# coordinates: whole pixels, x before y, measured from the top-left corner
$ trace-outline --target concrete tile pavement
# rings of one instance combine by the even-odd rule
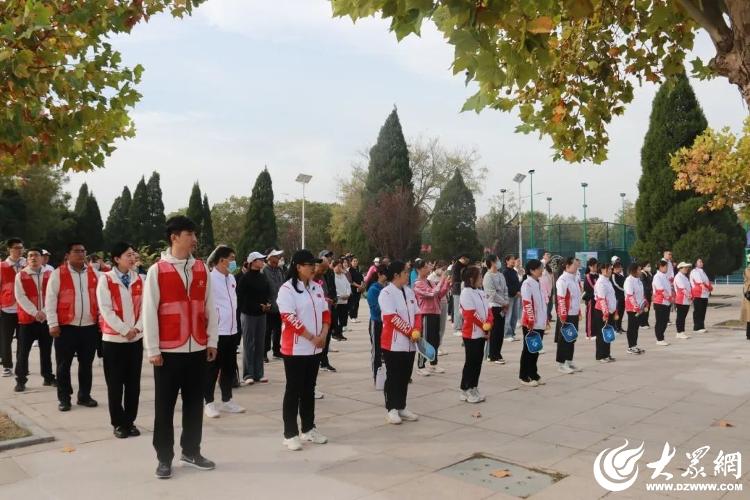
[[[637,483],[616,498],[666,498],[665,494],[644,491],[651,472],[644,465],[657,459],[666,440],[679,449],[668,469],[677,477],[687,465],[685,454],[702,445],[713,447],[705,465],[710,468],[714,450],[739,451],[750,457],[750,345],[743,332],[715,329],[685,341],[674,340],[674,326],[668,330],[671,347],[656,348],[652,330],[641,330],[641,345],[649,351],[643,356],[626,355],[622,337],[612,348],[618,362],[601,366],[594,361],[593,342],[583,339],[576,345],[576,360],[585,372],[567,376],[556,371],[553,341],[545,336],[547,353],[539,357],[540,372],[547,384],[536,389],[517,386],[520,341],[503,344],[507,365],[484,364],[480,386],[488,401],[470,406],[457,400],[463,354],[459,339],[447,332],[445,342],[449,354],[439,360],[448,373],[426,377],[415,375],[409,390],[408,406],[423,417],[419,422],[390,427],[384,420],[383,395],[372,388],[366,323],[357,323],[347,333],[349,341],[334,344],[341,351],[330,356],[339,373],[320,372],[319,387],[326,395],[316,406],[318,428],[331,439],[326,446],[306,446],[304,452],[290,453],[281,448],[281,401],[284,383],[283,366],[277,360],[266,366],[271,382],[237,389],[234,397],[248,412],[204,421],[203,453],[218,463],[217,471],[202,472],[177,466],[173,480],[158,482],[152,475],[156,460],[150,443],[153,414],[153,380],[150,367],[145,364],[138,424],[145,435],[118,441],[112,436],[106,408],[106,392],[100,364],[95,361],[94,396],[101,404],[96,410],[76,407],[70,413],[57,412],[54,390],[41,387],[35,350],[32,354],[32,373],[27,394],[12,393],[12,379],[0,379],[0,394],[4,401],[55,435],[58,441],[3,453],[0,457],[0,499],[175,498],[294,498],[304,495],[307,499],[404,498],[514,498],[436,472],[478,452],[526,466],[551,470],[569,475],[531,498],[581,499],[611,496],[594,481],[592,470],[595,457],[601,450],[622,445],[627,438],[634,447],[646,442]],[[709,309],[708,326],[738,316],[739,294],[737,287],[719,286],[718,293],[735,297],[714,299],[729,306]],[[743,498],[747,493],[700,493],[701,498]],[[668,498],[691,498],[698,494],[670,492]],[[715,427],[718,419],[730,420],[734,427]],[[748,490],[748,474],[744,469],[740,481]],[[179,403],[175,421],[179,433]]]

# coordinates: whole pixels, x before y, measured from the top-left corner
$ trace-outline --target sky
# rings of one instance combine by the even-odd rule
[[[619,193],[626,192],[626,199],[635,201],[640,173],[640,152],[656,87],[650,84],[636,90],[635,97],[623,117],[616,117],[610,125],[610,159],[602,165],[576,165],[553,161],[549,140],[513,132],[519,122],[515,114],[489,110],[480,114],[459,112],[464,102],[473,92],[464,85],[463,77],[451,74],[452,49],[431,24],[425,24],[421,37],[412,36],[399,43],[381,19],[365,19],[354,24],[348,19],[333,19],[327,0],[208,0],[189,18],[179,20],[165,14],[137,26],[130,36],[117,37],[113,42],[127,64],[141,63],[146,69],[139,90],[144,96],[132,113],[137,129],[137,137],[120,142],[103,170],[71,175],[66,189],[75,195],[84,181],[97,197],[105,221],[112,202],[126,184],[133,190],[141,176],[159,171],[166,213],[187,206],[192,184],[197,180],[212,204],[234,195],[249,195],[257,175],[266,165],[272,177],[276,199],[285,200],[301,198],[301,186],[293,181],[300,172],[314,176],[306,191],[308,200],[331,202],[338,198],[338,179],[348,177],[352,163],[359,160],[359,152],[372,146],[387,115],[396,104],[406,139],[437,136],[447,148],[476,148],[489,174],[481,194],[475,192],[478,215],[489,210],[489,200],[504,188],[517,193],[514,174],[534,169],[533,189],[536,210],[547,210],[546,198],[550,196],[552,213],[582,216],[582,182],[587,182],[588,216],[612,220],[621,203]],[[747,111],[737,89],[722,78],[706,82],[692,81],[711,127],[739,130]],[[706,57],[713,53],[709,39],[701,33],[694,53]],[[528,179],[522,186],[524,196],[529,197]]]

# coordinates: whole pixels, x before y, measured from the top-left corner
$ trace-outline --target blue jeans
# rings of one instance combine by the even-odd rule
[[[264,376],[264,356],[266,352],[264,344],[265,340],[266,324],[266,315],[248,315],[243,313],[241,316],[241,323],[243,346],[243,379],[253,379],[257,381]]]
[[[506,338],[515,336],[515,331],[516,325],[520,316],[521,308],[521,297],[515,296],[517,297],[509,297],[509,306],[508,310],[506,314],[505,335]]]

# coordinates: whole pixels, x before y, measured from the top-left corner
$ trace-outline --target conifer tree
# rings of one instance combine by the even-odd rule
[[[202,196],[199,183],[195,182],[193,186],[189,200],[186,216],[192,220],[195,224],[197,229],[196,232],[196,236],[200,239],[202,233],[203,215]]]
[[[165,245],[165,236],[166,220],[160,185],[160,177],[158,172],[153,172],[146,186],[147,201],[146,238],[146,244],[153,250],[159,249]]]
[[[433,256],[444,259],[449,259],[464,252],[472,258],[480,258],[481,249],[476,230],[476,208],[473,194],[467,187],[458,168],[449,182],[445,186],[436,202],[434,211],[431,234],[432,238]]]
[[[257,177],[252,191],[250,203],[246,216],[245,230],[240,243],[239,255],[245,257],[252,251],[264,251],[270,247],[276,247],[278,238],[276,221],[274,211],[274,198],[272,180],[266,167]]]
[[[142,177],[134,190],[131,205],[129,211],[129,220],[132,221],[131,230],[131,235],[132,243],[137,247],[141,247],[148,244],[149,233],[148,220],[148,196],[146,183],[144,177]]]
[[[215,246],[215,243],[211,211],[208,200],[207,195],[204,194],[203,198],[202,209],[201,245],[204,250],[203,255],[209,255]]]
[[[131,194],[129,188],[125,186],[121,195],[115,199],[109,213],[104,231],[104,248],[107,252],[117,241],[132,241],[132,230],[130,222],[130,211],[132,200]]]

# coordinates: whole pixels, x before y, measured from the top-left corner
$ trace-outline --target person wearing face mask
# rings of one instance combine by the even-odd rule
[[[113,246],[111,253],[115,269],[100,274],[97,286],[97,299],[101,313],[99,323],[103,335],[102,349],[105,379],[107,384],[109,414],[115,437],[122,438],[139,436],[140,432],[134,424],[138,411],[143,353],[142,333],[143,329],[142,308],[143,282],[141,278],[132,268],[135,261],[134,253],[131,243],[119,242]]]
[[[648,262],[643,262],[641,265],[640,282],[641,280],[645,301],[650,305],[652,301],[653,289],[652,284],[653,278],[651,264]],[[646,307],[638,317],[640,328],[646,329],[650,328],[649,319],[650,311],[650,307]]]
[[[713,285],[706,274],[703,268],[704,264],[702,259],[698,258],[695,263],[695,266],[690,273],[691,289],[691,293],[693,301],[693,331],[699,333],[706,333],[705,322],[708,300],[713,289]]]
[[[600,279],[597,280],[594,290],[595,307],[592,313],[592,332],[596,337],[596,360],[602,363],[614,362],[615,358],[610,355],[611,349],[611,344],[604,341],[602,330],[606,325],[612,325],[619,317],[617,310],[617,302],[614,289],[611,281],[612,271],[612,264],[608,262],[603,262],[599,264],[599,271]]]
[[[13,376],[12,342],[18,327],[18,319],[15,295],[15,277],[26,265],[26,260],[22,257],[24,246],[23,240],[16,238],[9,238],[6,243],[8,258],[0,262],[0,355],[3,367],[2,376],[9,377]]]
[[[237,364],[236,347],[238,343],[238,330],[236,322],[237,314],[237,301],[236,282],[233,274],[237,269],[235,252],[231,247],[224,245],[219,245],[208,258],[208,265],[212,269],[210,275],[211,284],[218,321],[218,334],[217,355],[215,360],[208,363],[204,397],[206,404],[204,411],[205,415],[210,418],[216,418],[220,416],[220,412],[233,413],[242,413],[246,410],[233,400],[233,385]],[[214,403],[214,394],[218,376],[221,393],[221,404]]]

